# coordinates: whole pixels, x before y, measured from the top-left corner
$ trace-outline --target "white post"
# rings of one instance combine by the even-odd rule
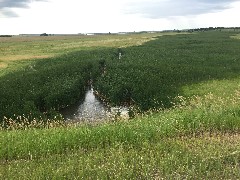
[[[122,56],[121,51],[119,54],[119,60],[120,60]]]

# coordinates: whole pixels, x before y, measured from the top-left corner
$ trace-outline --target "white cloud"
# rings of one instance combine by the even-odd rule
[[[199,27],[220,26],[240,26],[240,23],[237,18],[240,17],[240,1],[230,1],[233,3],[227,3],[223,0],[218,1],[212,0],[207,9],[205,6],[210,3],[205,0],[198,0],[199,3],[205,4],[197,9],[205,9],[201,12],[195,9],[196,13],[187,9],[180,13],[180,10],[190,1],[183,0],[180,2],[187,2],[182,4],[171,0],[149,0],[146,9],[141,9],[143,4],[146,4],[146,0],[100,0],[67,0],[51,0],[47,1],[32,1],[32,3],[28,4],[28,8],[11,8],[9,12],[16,13],[19,17],[0,17],[0,34],[12,34],[35,33],[75,33],[98,32],[108,32],[131,31],[153,30],[176,29],[195,28]],[[165,10],[162,16],[156,16],[160,14],[156,5],[154,12],[149,11],[149,7],[154,7],[153,5],[160,2],[163,4],[171,4],[172,9],[169,9],[170,6],[164,6],[160,8]],[[209,7],[216,7],[220,5],[222,6],[217,10],[212,10]],[[181,4],[181,9],[178,11],[171,11],[174,9],[178,9]]]
[[[125,11],[131,14],[134,13],[141,13],[143,16],[153,18],[164,18],[172,16],[182,16],[195,15],[199,15],[205,13],[214,12],[218,12],[229,8],[229,4],[236,1],[240,1],[238,0],[190,0],[192,1],[186,0],[180,0],[176,1],[170,0],[141,0],[140,2],[134,1],[128,2],[127,4],[128,8]]]

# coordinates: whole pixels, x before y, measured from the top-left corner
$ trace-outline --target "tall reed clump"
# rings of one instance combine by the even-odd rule
[[[153,41],[148,42],[140,46],[129,47],[121,49],[122,59],[116,57],[111,60],[107,60],[107,71],[105,75],[98,78],[95,87],[98,91],[107,97],[112,104],[134,104],[144,111],[154,108],[167,108],[171,107],[171,103],[177,95],[184,95],[182,87],[187,87],[196,84],[216,80],[230,80],[234,78],[239,78],[240,67],[239,60],[240,53],[239,48],[239,40],[230,38],[234,32],[217,32],[208,32],[193,34],[170,36],[162,36],[157,38]]]
[[[102,56],[108,57],[109,51],[99,50],[84,51],[76,52],[53,58],[38,60],[34,61],[29,65],[6,75],[0,78],[0,87],[1,85],[0,94],[1,98],[0,105],[1,106],[0,113],[0,122],[5,118],[18,120],[17,117],[25,116],[28,120],[38,119],[36,120],[47,119],[53,119],[56,117],[60,117],[59,111],[62,109],[79,102],[84,96],[90,79],[95,80],[97,76],[101,75],[100,61]]]

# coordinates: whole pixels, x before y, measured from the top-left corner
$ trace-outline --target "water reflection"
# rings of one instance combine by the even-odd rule
[[[106,119],[108,115],[107,107],[105,107],[103,103],[98,100],[94,94],[94,92],[93,88],[90,88],[86,93],[85,98],[82,104],[72,107],[67,109],[62,112],[65,119],[69,120],[80,121],[96,121]]]
[[[110,120],[116,118],[117,116],[124,119],[128,119],[129,118],[128,113],[128,108],[126,107],[114,107],[108,108],[99,100],[98,100],[94,94],[94,92],[93,88],[90,88],[86,93],[84,100],[82,103],[74,106],[72,106],[66,109],[62,110],[63,117],[68,121],[75,122],[85,121],[90,122],[95,121],[93,122],[105,120]]]

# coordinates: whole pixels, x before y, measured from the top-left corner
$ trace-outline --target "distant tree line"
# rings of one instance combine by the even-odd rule
[[[44,33],[40,34],[40,36],[54,36],[54,34],[51,34]]]
[[[47,33],[44,33],[40,34],[40,36],[48,36],[48,34]]]
[[[232,30],[237,31],[235,30],[240,30],[240,27],[210,27],[206,28],[203,28],[189,29],[188,32],[197,32],[195,31],[200,32],[215,30],[221,31],[222,30]]]
[[[165,30],[161,32],[175,32],[179,33],[182,32],[198,32],[213,31],[240,31],[240,27],[209,27],[205,28],[201,28],[187,29],[180,30],[176,29],[172,30]]]
[[[12,35],[0,35],[0,37],[12,37]]]

